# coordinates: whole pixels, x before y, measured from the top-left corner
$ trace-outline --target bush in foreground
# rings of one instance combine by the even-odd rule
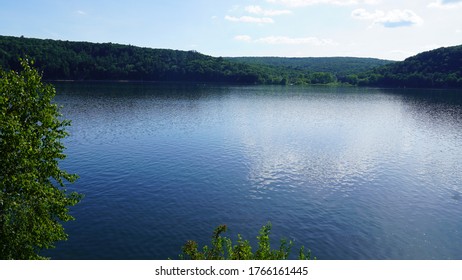
[[[214,231],[212,238],[210,247],[206,245],[200,250],[196,241],[188,240],[182,249],[181,259],[198,260],[284,260],[289,258],[290,252],[293,245],[292,241],[287,242],[286,240],[281,239],[279,249],[272,249],[270,243],[270,239],[269,235],[271,230],[271,223],[268,223],[260,229],[259,234],[257,237],[258,243],[258,247],[254,252],[248,240],[244,240],[240,234],[238,234],[238,238],[235,245],[230,238],[220,235],[227,231],[227,225],[219,225]],[[299,251],[298,259],[303,260],[308,260],[312,259],[311,251],[307,250],[302,246]]]
[[[50,85],[43,84],[40,75],[27,60],[21,60],[22,72],[0,70],[0,259],[43,259],[40,255],[41,250],[54,247],[56,241],[68,239],[61,222],[74,219],[69,213],[69,207],[75,205],[80,200],[81,196],[75,192],[70,193],[66,191],[64,181],[72,182],[78,177],[59,168],[59,162],[65,158],[64,147],[61,140],[68,135],[65,129],[70,123],[65,120],[61,120],[58,105],[51,103],[56,90]]]

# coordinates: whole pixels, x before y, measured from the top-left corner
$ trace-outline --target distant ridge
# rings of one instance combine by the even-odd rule
[[[29,57],[35,61],[35,66],[41,70],[45,79],[52,80],[114,80],[149,81],[176,81],[251,84],[344,84],[364,86],[407,87],[462,87],[462,46],[442,48],[422,53],[399,62],[369,58],[339,57],[309,58],[255,57],[240,57],[230,58],[214,57],[191,51],[145,48],[122,44],[78,42],[6,36],[0,36],[0,66],[5,69],[19,69],[19,58]]]
[[[408,58],[404,61],[386,65],[378,68],[368,73],[364,73],[358,77],[358,83],[366,85],[396,87],[413,87],[420,88],[424,87],[433,88],[462,88],[462,45],[459,46],[445,47],[421,53]]]
[[[44,78],[50,80],[125,80],[148,81],[185,81],[254,84],[335,84],[340,76],[346,73],[363,71],[377,66],[384,65],[385,61],[370,59],[339,58],[313,59],[302,60],[294,59],[273,58],[269,63],[251,63],[238,58],[234,59],[217,58],[192,51],[181,51],[177,50],[144,48],[127,45],[104,43],[75,42],[45,39],[37,39],[20,37],[0,36],[0,66],[7,69],[15,69],[19,68],[18,57],[27,57],[34,59],[36,67],[43,71]],[[309,60],[311,66],[305,64]]]
[[[284,67],[311,72],[326,72],[331,73],[337,76],[345,76],[350,74],[354,74],[367,71],[375,68],[381,66],[395,62],[395,61],[372,58],[342,57],[308,57],[304,58],[292,57],[230,57],[226,59],[236,62],[247,63],[273,66]]]
[[[35,60],[35,66],[42,70],[45,79],[54,80],[127,80],[150,81],[208,81],[234,83],[252,83],[263,82],[266,77],[251,67],[235,63],[231,63],[219,58],[204,55],[194,51],[180,51],[176,50],[143,48],[126,45],[107,43],[74,42],[44,39],[38,39],[0,36],[0,66],[7,69],[14,69],[19,67],[18,58],[26,56]]]

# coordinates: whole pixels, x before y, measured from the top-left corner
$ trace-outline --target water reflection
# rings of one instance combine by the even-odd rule
[[[346,99],[341,102],[334,100],[318,100],[309,95],[306,99],[295,99],[291,96],[283,100],[268,100],[264,107],[251,105],[259,103],[246,100],[244,104],[234,104],[239,110],[232,128],[236,138],[238,138],[248,158],[252,162],[249,175],[255,193],[261,193],[265,190],[293,191],[295,187],[313,188],[339,190],[348,195],[345,187],[355,187],[373,179],[376,173],[377,159],[387,152],[385,149],[399,138],[395,131],[397,118],[391,117],[400,113],[400,107],[383,102],[372,103],[366,99],[362,104]],[[250,105],[246,109],[245,104]]]
[[[286,236],[310,247],[319,259],[401,259],[462,258],[460,234],[462,207],[460,201],[462,168],[459,163],[462,150],[461,96],[453,92],[426,92],[402,90],[350,88],[257,86],[252,87],[182,84],[98,84],[59,84],[57,102],[64,105],[63,113],[73,121],[68,147],[66,169],[80,174],[81,178],[75,187],[86,194],[86,199],[75,209],[77,220],[67,228],[72,239],[51,253],[57,258],[80,258],[163,259],[176,256],[184,241],[191,238],[206,242],[211,231],[218,224],[227,223],[234,231],[230,234],[243,233],[246,238],[253,238],[260,226],[271,220],[274,226],[275,239]]]

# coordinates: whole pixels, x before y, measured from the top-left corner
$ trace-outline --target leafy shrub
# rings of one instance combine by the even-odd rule
[[[62,119],[58,106],[52,102],[56,90],[50,85],[43,84],[39,72],[31,67],[32,63],[26,60],[21,60],[22,72],[0,70],[0,259],[43,259],[39,252],[44,249],[53,248],[55,242],[68,239],[62,223],[73,219],[69,212],[69,207],[78,203],[82,196],[74,192],[68,192],[65,187],[65,182],[73,182],[77,179],[76,175],[67,173],[59,167],[60,161],[65,159],[63,140],[68,134],[66,128],[71,122]]]
[[[200,250],[196,241],[188,240],[182,249],[181,259],[198,260],[284,260],[289,258],[290,252],[293,245],[292,241],[287,242],[284,238],[280,242],[279,249],[271,249],[270,240],[271,223],[268,222],[266,225],[261,228],[257,237],[258,243],[258,247],[254,252],[248,240],[244,240],[239,233],[235,245],[230,238],[221,235],[227,230],[227,225],[219,225],[214,231],[211,242],[211,246],[206,245]],[[311,251],[306,249],[302,246],[299,251],[298,258],[301,260],[308,260],[312,259]]]

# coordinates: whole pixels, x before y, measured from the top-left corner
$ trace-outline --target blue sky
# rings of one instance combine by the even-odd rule
[[[420,52],[440,47],[462,44],[462,0],[236,0],[232,1],[190,0],[147,1],[95,0],[69,1],[60,0],[22,1],[0,0],[0,35],[5,35],[78,41],[122,43],[145,47],[196,50],[202,53],[215,56],[275,56],[300,57],[345,56],[372,57],[400,60]]]

